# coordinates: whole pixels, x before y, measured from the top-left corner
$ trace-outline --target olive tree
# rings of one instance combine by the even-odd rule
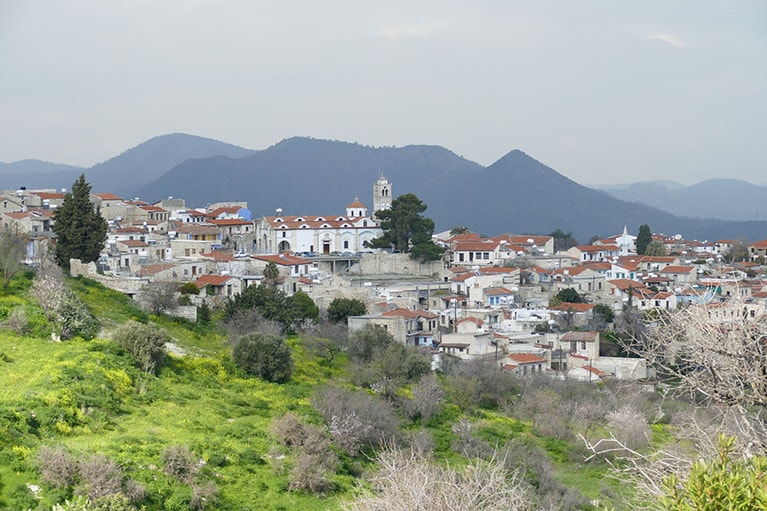
[[[144,324],[134,321],[130,321],[117,329],[113,335],[113,340],[122,347],[137,360],[143,371],[150,373],[156,373],[159,369],[166,356],[165,344],[171,340],[165,331],[154,326]]]
[[[236,339],[232,351],[232,355],[238,366],[248,373],[268,381],[278,383],[287,382],[291,377],[293,366],[290,349],[284,339],[275,335],[256,333],[250,333]]]

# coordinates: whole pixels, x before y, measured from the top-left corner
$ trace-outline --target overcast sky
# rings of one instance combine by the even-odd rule
[[[652,179],[672,179],[688,184],[714,177],[731,177],[767,185],[767,2],[730,0],[479,1],[253,0],[210,1],[0,0],[0,162],[31,158],[87,166],[109,158],[156,135],[182,131],[260,150],[295,135],[355,142],[373,146],[437,144],[487,166],[516,147],[582,184],[630,182]]]

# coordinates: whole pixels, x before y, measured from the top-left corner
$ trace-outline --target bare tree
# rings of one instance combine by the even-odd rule
[[[283,331],[282,327],[278,322],[264,318],[256,309],[250,309],[248,310],[238,311],[237,313],[223,321],[222,325],[228,336],[230,344],[234,344],[239,337],[254,332],[260,333],[266,335],[272,335],[281,336]]]
[[[516,473],[509,473],[499,461],[474,460],[459,468],[436,463],[415,450],[406,451],[390,448],[380,452],[377,459],[381,468],[370,480],[373,491],[345,504],[342,508],[348,511],[371,511],[385,509],[389,511],[408,511],[426,509],[437,509],[447,511],[471,510],[478,511],[512,511],[534,509],[533,500],[526,485]]]
[[[178,283],[168,282],[153,282],[143,287],[139,296],[139,302],[143,308],[156,315],[166,312],[173,311],[177,306],[177,300],[175,295],[178,287]]]
[[[683,414],[675,430],[679,433],[677,439],[666,444],[662,450],[648,452],[632,448],[628,440],[615,433],[595,441],[582,437],[592,456],[607,457],[619,477],[629,480],[648,503],[665,493],[664,482],[671,476],[684,482],[697,458],[706,459],[716,455],[718,434],[723,433],[736,439],[732,453],[746,458],[767,453],[767,426],[764,417],[767,412],[767,318],[751,305],[736,299],[726,303],[693,305],[666,315],[657,316],[654,328],[645,335],[632,341],[626,348],[645,358],[656,371],[660,379],[667,382],[664,393],[668,400],[676,396],[690,400],[691,411]]]
[[[16,224],[12,224],[5,227],[0,234],[0,271],[2,271],[2,275],[4,287],[8,286],[12,278],[22,266],[26,253],[29,238],[25,233],[21,232]]]
[[[48,321],[55,320],[56,313],[59,309],[65,298],[67,291],[61,279],[54,275],[45,273],[42,273],[37,275],[30,289],[31,295],[35,298],[45,314]]]
[[[653,332],[634,341],[628,348],[650,362],[660,377],[679,383],[676,389],[687,394],[702,404],[715,404],[741,412],[743,417],[760,418],[767,410],[767,317],[757,315],[758,309],[737,299],[726,303],[690,306],[672,314],[659,316]],[[763,420],[751,421],[755,425],[761,423],[761,431],[751,430],[752,439],[759,441],[763,448],[767,448]]]
[[[442,402],[445,396],[445,392],[442,388],[439,381],[434,373],[429,373],[422,376],[418,382],[411,388],[412,398],[404,403],[404,407],[409,416],[414,419],[420,417],[423,425],[427,423],[431,417],[438,413],[442,407]]]

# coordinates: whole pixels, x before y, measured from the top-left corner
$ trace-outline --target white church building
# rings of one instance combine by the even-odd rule
[[[376,211],[390,208],[392,200],[391,185],[382,174],[373,186],[373,214],[369,213],[368,208],[357,199],[347,206],[344,215],[315,215],[311,214],[290,216],[284,215],[278,209],[275,216],[265,216],[255,221],[254,253],[259,254],[270,254],[287,252],[329,254],[336,252],[349,252],[354,253],[364,250],[366,242],[381,236],[383,232],[373,215]]]

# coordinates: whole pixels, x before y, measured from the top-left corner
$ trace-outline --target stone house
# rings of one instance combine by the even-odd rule
[[[435,333],[437,329],[439,316],[428,311],[397,308],[392,310],[387,310],[381,313],[361,316],[353,316],[348,318],[348,328],[350,333],[369,324],[378,325],[384,328],[398,341],[407,346],[419,347],[423,346],[430,347],[434,344]]]

